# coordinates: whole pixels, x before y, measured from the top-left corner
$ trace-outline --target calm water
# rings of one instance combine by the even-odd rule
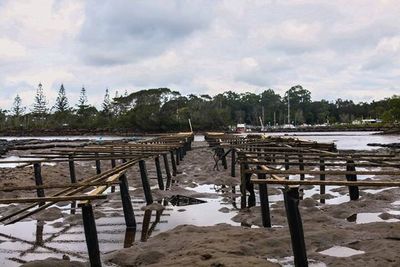
[[[378,132],[294,132],[292,133],[267,133],[267,135],[277,136],[288,136],[297,137],[301,139],[311,140],[321,142],[332,142],[336,143],[338,149],[349,149],[372,150],[380,147],[367,146],[368,143],[380,143],[384,144],[400,142],[400,135],[374,135]]]

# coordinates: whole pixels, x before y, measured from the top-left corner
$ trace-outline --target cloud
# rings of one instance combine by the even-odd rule
[[[40,0],[12,1],[0,1],[0,98],[0,108],[9,108],[17,92],[21,94],[26,105],[30,105],[38,82],[43,83],[50,104],[54,100],[61,83],[65,85],[71,104],[75,106],[82,84],[87,90],[89,100],[100,107],[106,87],[110,89],[112,93],[159,87],[168,87],[186,94],[192,93],[213,95],[226,90],[259,92],[270,87],[282,94],[293,85],[300,84],[311,91],[314,100],[325,99],[350,98],[356,101],[370,101],[374,99],[387,97],[399,92],[400,74],[400,2],[394,0],[316,1],[312,0],[282,1],[271,0],[267,1],[212,0],[196,1],[183,0],[161,1],[121,1]]]

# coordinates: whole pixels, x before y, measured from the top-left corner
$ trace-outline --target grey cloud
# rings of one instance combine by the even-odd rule
[[[102,65],[124,64],[128,62],[134,62],[147,57],[157,56],[167,49],[176,42],[181,41],[197,31],[207,28],[212,18],[212,5],[208,5],[200,1],[170,1],[166,2],[152,1],[89,1],[86,6],[86,18],[79,39],[81,43],[81,54],[87,64]]]

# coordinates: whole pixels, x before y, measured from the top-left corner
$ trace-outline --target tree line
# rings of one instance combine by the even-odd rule
[[[343,124],[350,123],[356,119],[379,118],[386,123],[397,123],[400,119],[400,97],[395,95],[380,101],[354,103],[352,100],[344,100],[339,98],[335,101],[320,100],[312,101],[311,92],[300,85],[293,86],[281,96],[272,89],[268,89],[258,94],[249,92],[239,93],[228,91],[212,96],[206,94],[198,95],[185,95],[167,88],[147,89],[121,95],[110,96],[108,88],[105,92],[103,102],[100,109],[89,103],[85,87],[81,89],[78,102],[75,106],[70,105],[64,85],[61,85],[54,105],[50,106],[44,93],[42,84],[38,84],[33,104],[30,109],[23,105],[23,100],[18,94],[15,98],[11,110],[0,110],[0,125],[2,129],[58,129],[62,128],[81,129],[128,129],[134,131],[145,131],[150,132],[188,130],[188,121],[190,117],[194,130],[222,130],[238,123],[244,123],[252,125],[281,125],[290,123],[295,125],[310,124]]]

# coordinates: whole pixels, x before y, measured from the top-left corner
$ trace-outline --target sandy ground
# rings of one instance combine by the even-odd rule
[[[103,260],[121,266],[274,266],[276,261],[291,263],[292,250],[283,201],[276,201],[271,204],[271,217],[273,228],[258,228],[261,224],[260,210],[259,206],[237,212],[232,221],[240,223],[244,226],[234,226],[223,224],[206,227],[182,225],[153,237],[146,242],[135,242],[132,247],[108,254]],[[400,260],[400,215],[400,205],[391,204],[400,200],[400,191],[397,187],[381,191],[376,191],[372,193],[362,190],[360,200],[333,205],[320,204],[318,194],[303,199],[300,203],[300,208],[304,229],[307,251],[310,262],[316,264],[323,263],[328,266],[400,266]],[[196,142],[179,167],[179,172],[171,189],[167,191],[156,190],[157,184],[154,162],[150,159],[146,162],[154,199],[157,200],[177,194],[195,197],[217,198],[217,194],[196,192],[189,189],[202,184],[226,185],[222,195],[224,201],[232,201],[236,194],[231,193],[231,186],[239,184],[239,177],[231,178],[228,170],[224,170],[220,165],[219,170],[214,170],[213,151],[206,147],[206,142]],[[32,167],[21,169],[0,169],[1,180],[0,186],[34,184]],[[54,166],[43,166],[44,183],[64,183],[69,181],[68,164],[58,164]],[[326,256],[318,252],[328,249],[334,246],[342,246],[365,252],[364,254],[347,257]],[[128,173],[128,183],[132,187],[131,196],[139,197],[143,195],[138,167],[134,167]],[[79,263],[62,260],[49,259],[45,261],[35,262],[25,266],[80,266]],[[355,214],[376,213],[381,222],[359,224],[354,221]],[[77,167],[77,175],[79,179],[95,174],[94,161]],[[56,207],[31,217],[35,219],[56,218],[62,216]],[[347,188],[341,186],[324,196],[328,200],[334,192],[344,196],[347,192]],[[64,219],[64,223],[81,223],[80,215],[70,215]],[[281,195],[280,187],[270,187],[269,192],[271,198]],[[120,202],[108,203],[103,204],[119,208]],[[109,199],[119,199],[119,193],[110,194]],[[374,177],[374,179],[396,179],[396,177]],[[0,209],[1,213],[13,207],[9,207]],[[108,168],[109,163],[103,162],[104,169]],[[10,193],[2,193],[0,197],[7,197]],[[97,218],[105,215],[97,213]],[[34,190],[29,194],[34,195]],[[158,209],[156,204],[153,208]]]

